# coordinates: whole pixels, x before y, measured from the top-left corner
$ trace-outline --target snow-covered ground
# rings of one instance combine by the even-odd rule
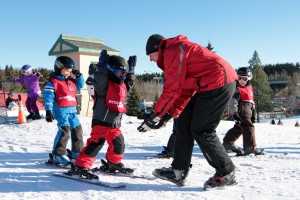
[[[47,160],[52,148],[54,138],[57,130],[56,123],[47,123],[44,119],[34,121],[24,124],[12,124],[0,125],[0,199],[53,199],[57,200],[62,199],[128,199],[132,200],[151,199],[220,199],[224,200],[231,199],[237,200],[242,199],[270,199],[274,200],[278,199],[291,200],[300,199],[300,128],[294,126],[297,120],[300,122],[300,116],[282,119],[284,126],[270,125],[270,119],[255,124],[256,130],[256,136],[258,147],[264,148],[268,154],[264,156],[232,157],[235,166],[239,184],[222,190],[204,191],[203,184],[214,172],[213,168],[209,166],[198,147],[195,145],[192,161],[193,167],[190,171],[187,187],[179,187],[169,182],[158,179],[152,180],[134,179],[123,177],[99,176],[104,182],[121,183],[126,185],[126,189],[115,190],[52,176],[53,173],[62,172],[67,170],[46,166],[39,163]],[[160,152],[163,145],[166,145],[172,129],[172,122],[167,123],[167,126],[159,130],[154,130],[141,134],[135,130],[142,121],[132,117],[124,116],[122,130],[125,138],[126,148],[123,162],[126,166],[134,168],[137,175],[147,175],[152,176],[152,171],[157,168],[170,166],[172,159],[147,159],[147,156]],[[80,117],[84,132],[84,140],[88,139],[91,129],[91,117]],[[232,127],[234,123],[230,121],[222,121],[217,130],[219,136],[221,140],[228,129]],[[106,144],[99,154],[94,166],[100,165],[100,158],[105,158]],[[241,137],[237,144],[242,145]]]

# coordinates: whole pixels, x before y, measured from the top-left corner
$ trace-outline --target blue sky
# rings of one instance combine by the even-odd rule
[[[136,70],[138,74],[149,72],[161,72],[154,62],[149,62],[149,57],[145,55],[145,45],[148,38],[151,34],[158,33],[166,37],[173,37],[180,34],[185,35],[192,41],[204,46],[211,42],[217,54],[229,61],[235,68],[246,66],[256,49],[263,64],[290,63],[300,62],[300,0],[187,0],[183,1],[169,0],[152,0],[148,1],[134,0],[118,0],[114,1],[88,0],[84,1],[74,0],[54,0],[48,1],[26,0],[1,0],[0,5],[0,65],[2,69],[7,65],[11,65],[16,68],[20,68],[25,64],[29,64],[36,68],[41,67],[52,68],[55,58],[47,53],[61,34],[102,39],[104,44],[120,51],[122,56],[127,58],[131,55],[137,55],[138,59]]]

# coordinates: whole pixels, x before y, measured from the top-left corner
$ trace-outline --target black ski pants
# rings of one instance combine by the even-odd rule
[[[175,169],[188,169],[190,165],[194,145],[194,141],[196,141],[209,164],[216,170],[216,175],[224,176],[232,172],[235,167],[222,144],[216,134],[216,129],[220,122],[221,118],[230,99],[233,95],[237,84],[233,82],[220,88],[208,92],[196,93],[180,115],[177,122],[176,136],[174,150],[174,159],[171,166]]]

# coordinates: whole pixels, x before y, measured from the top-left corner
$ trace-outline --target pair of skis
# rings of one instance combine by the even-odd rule
[[[71,166],[73,164],[69,163],[68,165],[58,165],[50,162],[46,162],[44,163],[48,166],[57,167],[66,169],[70,169],[68,172],[62,173],[58,173],[52,174],[57,177],[70,179],[95,185],[114,189],[121,189],[126,187],[126,185],[122,184],[115,184],[101,181],[99,178],[88,179],[90,178],[79,176],[81,175],[71,173]],[[135,175],[131,173],[124,173],[116,171],[117,172],[112,172],[108,170],[102,170],[106,168],[105,163],[107,163],[103,160],[101,160],[102,164],[102,166],[98,168],[98,167],[91,169],[92,175],[96,177],[100,177],[97,175],[106,175],[113,176],[126,177],[138,179],[154,180],[157,177],[153,177],[142,175]]]

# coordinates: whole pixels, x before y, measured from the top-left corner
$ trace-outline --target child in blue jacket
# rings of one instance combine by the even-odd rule
[[[83,135],[82,127],[77,115],[77,110],[76,91],[81,89],[84,85],[84,80],[83,76],[80,71],[75,69],[75,65],[74,61],[70,58],[65,56],[59,56],[55,61],[54,70],[56,71],[51,73],[47,83],[46,84],[43,92],[45,109],[46,111],[46,122],[52,122],[55,118],[57,121],[58,131],[54,141],[53,150],[52,152],[53,156],[53,160],[51,155],[48,162],[52,162],[56,164],[60,164],[64,165],[70,163],[70,160],[68,156],[66,156],[66,147],[71,133],[71,158],[75,159],[80,151],[83,147],[83,142],[82,133]],[[71,77],[71,73],[77,78],[75,79]]]

